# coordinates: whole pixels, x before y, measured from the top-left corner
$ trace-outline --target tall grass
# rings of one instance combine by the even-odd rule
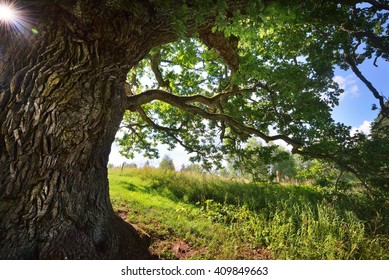
[[[223,179],[215,176],[196,173],[184,173],[148,168],[141,169],[110,169],[109,176],[113,203],[117,208],[130,207],[129,220],[142,225],[145,229],[165,238],[171,236],[182,239],[196,249],[196,253],[191,258],[224,259],[255,258],[294,259],[389,259],[388,229],[386,212],[387,204],[377,208],[363,197],[349,194],[335,193],[310,186],[283,186],[275,184],[251,184]]]

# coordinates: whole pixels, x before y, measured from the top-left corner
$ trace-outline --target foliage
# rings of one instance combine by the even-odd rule
[[[181,169],[181,171],[186,172],[200,173],[204,171],[203,170],[200,165],[196,164],[190,164],[186,166],[185,167],[184,163]]]
[[[336,167],[336,165],[321,161],[317,160],[313,160],[308,162],[303,163],[298,169],[296,176],[296,178],[305,181],[305,182],[310,181],[315,185],[322,187],[332,187],[339,188],[344,190],[352,188],[353,184],[357,186],[357,178],[351,174],[343,171]]]
[[[136,152],[142,152],[149,157],[158,156],[157,143],[163,143],[172,148],[178,143],[193,155],[192,160],[202,162],[204,168],[221,167],[222,160],[227,154],[239,156],[249,170],[253,166],[253,151],[247,150],[240,153],[253,135],[266,141],[283,140],[293,147],[293,152],[312,158],[326,159],[337,164],[342,170],[355,173],[364,183],[367,188],[386,189],[387,181],[382,174],[386,173],[385,159],[371,160],[377,155],[387,156],[388,141],[351,136],[349,127],[335,122],[331,117],[332,108],[337,107],[342,90],[334,80],[334,68],[352,69],[373,93],[381,107],[384,96],[379,94],[358,69],[358,65],[370,59],[388,60],[388,7],[374,2],[362,5],[356,2],[332,1],[282,1],[250,1],[246,3],[235,2],[234,9],[229,1],[218,1],[217,6],[205,1],[193,1],[189,6],[186,2],[180,9],[171,4],[155,2],[162,7],[176,8],[173,21],[180,38],[175,42],[157,47],[129,73],[128,79],[134,99],[143,94],[149,96],[152,102],[138,103],[124,118],[125,127],[123,136],[119,140],[124,155],[130,157]],[[258,165],[258,172],[244,171],[258,181],[266,177],[266,160]],[[213,18],[211,31],[202,29],[208,18]],[[261,148],[261,153],[271,154],[272,147]],[[294,174],[291,157],[289,159],[290,175]],[[194,32],[187,26],[194,26]]]
[[[267,181],[275,177],[277,171],[280,173],[282,178],[294,178],[296,174],[296,165],[293,156],[287,151],[281,147],[276,145],[264,146],[257,138],[250,138],[245,146],[245,147],[230,154],[227,158],[229,166],[228,167],[230,175],[238,177],[241,176],[246,178],[255,182]]]
[[[159,165],[159,168],[165,170],[173,170],[174,172],[175,168],[174,163],[172,159],[169,156],[165,155],[162,159]]]
[[[324,189],[305,185],[295,186],[282,186],[267,184],[251,184],[235,181],[224,180],[216,176],[192,173],[167,172],[159,169],[145,168],[141,169],[111,169],[109,175],[112,200],[115,208],[120,212],[125,211],[130,222],[135,223],[150,234],[153,239],[152,249],[164,258],[170,259],[176,257],[171,250],[171,246],[178,239],[189,245],[193,253],[188,257],[194,259],[259,259],[263,258],[284,259],[387,259],[389,250],[388,205],[377,205],[367,198],[354,193],[328,191]]]
[[[265,147],[255,138],[250,138],[245,146],[245,147],[228,156],[227,160],[228,162],[228,167],[230,175],[237,177],[244,177],[255,182],[266,181],[269,179],[270,165],[270,161],[275,160],[272,158],[273,152],[275,147]]]
[[[280,148],[276,151],[280,154],[278,155],[283,155],[283,159],[273,163],[272,166],[272,177],[274,177],[275,176],[277,171],[279,172],[281,178],[286,179],[291,179],[295,178],[296,174],[296,169],[297,169],[295,157],[291,154]]]

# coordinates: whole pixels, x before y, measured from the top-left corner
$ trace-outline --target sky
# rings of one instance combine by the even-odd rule
[[[336,70],[335,73],[335,81],[345,90],[344,94],[340,97],[340,102],[339,106],[335,108],[332,115],[335,121],[342,122],[355,128],[359,128],[359,127],[367,129],[368,127],[367,123],[373,121],[376,117],[379,111],[371,111],[372,104],[378,104],[372,93],[367,88],[351,71]],[[360,66],[360,70],[369,81],[372,82],[380,94],[382,94],[388,98],[389,96],[389,63],[385,62],[382,60],[378,60],[378,67],[373,66],[371,61],[366,62]]]
[[[370,123],[377,117],[378,111],[371,111],[372,104],[378,104],[372,93],[367,88],[352,71],[345,71],[340,69],[336,69],[334,79],[344,91],[340,98],[339,106],[334,108],[332,116],[336,122],[340,122],[352,127],[352,132],[358,130],[369,134],[370,128]],[[360,69],[367,79],[372,82],[379,92],[389,98],[389,64],[381,60],[378,60],[378,67],[373,66],[371,61],[366,62],[360,66]],[[172,151],[168,151],[166,146],[160,145],[160,154],[161,158],[165,155],[169,156],[173,159],[176,169],[180,169],[183,164],[189,164],[189,156],[181,146]],[[126,159],[119,154],[120,147],[115,142],[112,146],[109,163],[119,166],[125,163],[135,162],[138,166],[143,166],[148,159],[144,159],[140,154],[133,159]],[[158,166],[160,159],[158,160],[149,160],[150,164],[154,166]]]

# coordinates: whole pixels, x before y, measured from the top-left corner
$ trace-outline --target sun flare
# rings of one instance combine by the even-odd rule
[[[16,12],[11,5],[4,3],[0,3],[0,21],[7,21],[7,22],[16,20],[17,19],[17,15]]]
[[[25,8],[18,5],[18,2],[14,0],[0,0],[0,29],[4,32],[9,32],[9,34],[28,34],[29,29],[31,32],[30,20],[28,16],[27,17],[27,12]]]

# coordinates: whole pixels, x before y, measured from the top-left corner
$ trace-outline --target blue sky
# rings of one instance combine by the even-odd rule
[[[379,111],[371,111],[372,104],[378,104],[378,102],[367,88],[351,70],[347,71],[337,69],[335,72],[335,81],[343,88],[345,92],[340,98],[340,102],[338,107],[334,108],[333,117],[336,122],[341,122],[352,127],[354,131],[359,130],[368,133],[370,126],[370,122],[374,120]],[[361,65],[360,69],[366,78],[371,81],[380,93],[389,98],[389,64],[381,60],[377,60],[378,67],[373,66],[372,61],[368,61]],[[160,156],[169,155],[174,161],[177,170],[184,164],[188,164],[189,156],[181,146],[172,151],[168,151],[166,146],[161,146],[160,151]],[[132,160],[122,157],[119,153],[119,147],[115,142],[112,146],[109,162],[119,167],[123,162],[134,162],[141,166],[148,160],[139,155]],[[155,166],[158,166],[160,160],[150,160],[150,163]]]
[[[373,121],[377,115],[379,111],[372,111],[371,108],[372,104],[378,104],[372,93],[367,88],[352,71],[345,71],[338,69],[340,70],[335,71],[335,79],[346,92],[341,97],[339,106],[334,109],[333,114],[334,121],[342,122],[353,127],[358,127],[367,121]],[[389,98],[388,78],[389,80],[389,64],[384,62],[383,60],[378,60],[378,67],[373,66],[372,62],[368,61],[360,66],[360,70],[369,81],[371,81],[378,91],[385,96]]]

